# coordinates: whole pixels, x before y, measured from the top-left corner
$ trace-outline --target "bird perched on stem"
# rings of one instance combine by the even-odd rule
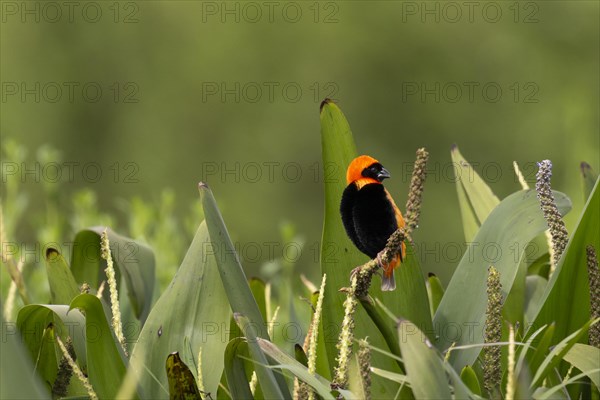
[[[349,164],[346,176],[348,185],[342,195],[340,210],[344,227],[350,239],[359,250],[373,259],[377,259],[383,270],[381,290],[386,291],[393,291],[396,287],[394,276],[394,270],[402,263],[406,248],[403,242],[401,251],[388,265],[382,265],[378,253],[384,249],[390,236],[400,227],[405,227],[405,221],[389,192],[383,186],[382,181],[390,176],[389,172],[375,159],[365,154],[356,158]]]

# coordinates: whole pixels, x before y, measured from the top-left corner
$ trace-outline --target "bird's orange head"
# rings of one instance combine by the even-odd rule
[[[390,177],[389,172],[375,159],[366,155],[361,155],[353,160],[348,167],[346,176],[347,180],[347,184],[356,183],[361,187],[369,183],[380,183],[385,179]]]

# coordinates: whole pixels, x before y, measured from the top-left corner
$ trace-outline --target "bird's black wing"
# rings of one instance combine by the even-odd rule
[[[357,187],[352,183],[347,186],[342,195],[340,210],[343,224],[347,234],[356,247],[363,253],[367,254],[367,250],[357,236],[354,219],[354,209],[358,192]]]
[[[360,244],[356,246],[371,258],[375,258],[380,251],[384,249],[391,234],[395,232],[398,228],[395,212],[393,205],[388,198],[384,186],[380,184],[368,184],[356,191],[353,201],[352,219],[354,223],[355,234]]]

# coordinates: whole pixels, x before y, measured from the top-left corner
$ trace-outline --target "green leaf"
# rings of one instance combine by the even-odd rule
[[[248,318],[238,313],[234,313],[234,319],[244,334],[248,343],[249,352],[252,358],[255,362],[255,370],[265,398],[280,399],[292,399],[288,391],[282,391],[279,386],[273,371],[265,366],[268,365],[266,357],[257,342],[257,330],[253,325]]]
[[[461,379],[464,383],[469,389],[470,391],[479,396],[481,396],[481,389],[476,373],[470,365],[466,365],[462,370],[460,376]]]
[[[331,374],[334,368],[330,368],[326,350],[325,338],[327,335],[323,328],[323,321],[321,317],[318,325],[319,333],[317,338],[316,357],[316,372],[327,379],[331,379]],[[310,295],[311,311],[311,316],[310,320],[312,324],[320,292],[317,290]],[[304,350],[300,344],[296,344],[295,347],[296,359],[304,365],[308,367],[308,361],[305,353],[303,357],[307,359],[305,363],[298,352],[302,351],[303,354]]]
[[[443,365],[443,361],[440,355],[424,333],[423,334],[411,321],[403,320],[398,324],[398,333],[400,346],[407,375],[411,385],[412,391],[416,399],[450,399],[451,395]]]
[[[511,289],[520,262],[525,252],[526,245],[537,235],[547,228],[534,190],[516,192],[503,200],[486,219],[473,241],[469,245],[449,283],[434,318],[434,325],[438,339],[436,346],[441,350],[447,350],[454,341],[458,346],[483,343],[483,333],[487,300],[486,287],[488,266],[494,265],[499,272],[504,299]],[[451,352],[450,362],[458,371],[466,365],[472,365],[481,350],[478,346],[474,346],[470,348]],[[558,206],[563,215],[570,209],[571,203],[563,193],[553,192]]]
[[[148,246],[129,238],[117,234],[110,229],[107,231],[116,272],[124,277],[127,286],[129,297],[137,318],[143,323],[146,319],[152,306],[152,301],[155,279],[155,260],[153,252]],[[100,256],[100,238],[105,227],[91,227],[77,233],[73,247],[71,268],[73,275],[78,283],[87,282],[91,287],[98,288],[101,281],[106,280],[104,270],[106,263]],[[121,281],[117,277],[117,282]]]
[[[518,360],[515,367],[515,371],[516,375],[520,375],[524,368],[526,356],[528,355],[528,351],[532,348],[532,345],[537,336],[541,334],[548,326],[543,326],[537,330],[534,334],[530,336],[523,346],[517,347],[517,352],[519,355]],[[548,347],[544,345],[542,340],[539,345],[536,349],[536,353],[540,353],[540,363]],[[550,342],[552,333],[551,332],[550,337],[547,341],[548,345]],[[537,365],[539,366],[539,362]]]
[[[3,314],[3,307],[0,307],[0,321],[2,324],[2,340],[0,340],[0,383],[0,398],[5,399],[25,399],[29,400],[38,399],[51,399],[49,392],[39,378],[39,375],[34,372],[34,367],[27,349],[23,345],[22,341],[14,324],[5,322]]]
[[[266,324],[256,300],[253,295],[235,249],[232,243],[212,193],[208,186],[202,183],[198,185],[209,235],[205,245],[210,253],[215,257],[225,292],[234,313],[240,313],[250,320],[258,330],[258,336],[269,339]]]
[[[437,309],[442,298],[444,293],[444,289],[438,277],[434,274],[430,273],[428,278],[427,285],[431,315],[434,316]]]
[[[295,353],[295,357],[296,361],[300,362],[303,366],[308,367],[308,361],[307,356],[302,347],[300,344],[295,344],[294,347]]]
[[[480,227],[492,211],[500,202],[500,201],[481,177],[475,171],[472,167],[459,151],[458,146],[454,145],[451,149],[451,156],[454,168],[460,208],[463,221],[463,228],[465,236],[467,242],[470,242],[476,235]]]
[[[567,353],[588,330],[591,325],[598,322],[599,320],[589,321],[581,328],[567,336],[559,343],[555,346],[545,358],[537,369],[531,384],[531,389],[541,384],[546,377],[562,360]]]
[[[529,326],[532,323],[541,307],[544,293],[548,281],[539,275],[531,275],[526,277],[525,304],[525,309],[524,320],[525,326]]]
[[[546,279],[548,278],[550,269],[550,257],[549,253],[545,253],[537,259],[528,267],[528,275],[538,275]]]
[[[249,281],[249,285],[253,296],[256,301],[262,316],[265,321],[267,321],[266,298],[266,287],[265,282],[260,279],[256,278],[251,278]]]
[[[174,352],[167,357],[166,362],[166,373],[168,378],[170,399],[173,400],[196,400],[201,398],[194,376],[187,365],[181,360],[178,352]]]
[[[199,183],[199,190],[202,204],[210,239],[205,243],[215,257],[223,286],[233,312],[241,314],[249,320],[256,332],[257,337],[270,340],[266,323],[262,316],[259,308],[250,288],[236,251],[211,191],[205,183]],[[284,379],[280,374],[276,374],[275,378],[282,393],[290,394]]]
[[[374,374],[395,382],[402,384],[410,385],[409,384],[408,377],[405,375],[380,369],[375,367],[371,367],[371,370]]]
[[[115,398],[124,378],[126,370],[124,363],[124,357],[108,323],[106,313],[100,300],[96,296],[88,294],[80,294],[71,302],[70,309],[77,308],[85,311],[86,337],[87,371],[90,382],[100,398]]]
[[[398,342],[397,329],[392,328],[398,323],[398,318],[377,298],[374,302],[372,298],[361,298],[359,301],[379,330],[383,335],[385,341],[391,353],[400,358],[400,349]],[[385,316],[377,309],[380,308],[387,315]],[[401,368],[399,372],[404,372]],[[392,321],[393,325],[389,323]]]
[[[309,385],[324,399],[332,399],[334,398],[331,393],[331,382],[319,375],[311,375],[306,367],[281,350],[274,344],[269,341],[262,339],[258,339],[257,341],[262,351],[276,362],[278,367],[288,370],[295,376]],[[353,398],[352,394],[346,390],[340,390],[339,392],[346,398]]]
[[[50,388],[54,389],[54,385],[58,374],[59,356],[57,352],[62,355],[62,352],[55,345],[55,336],[54,327],[51,322],[44,331],[41,342],[40,350],[35,365],[35,372],[46,381],[45,382]],[[67,394],[66,391],[67,387],[64,387],[65,393],[60,394],[63,396]],[[57,395],[56,394],[53,389],[53,395]]]
[[[577,382],[580,379],[584,377],[589,374],[595,374],[600,373],[600,369],[595,369],[574,376],[568,379],[563,381],[559,384],[549,388],[541,387],[532,395],[535,400],[541,400],[554,399],[553,395],[560,390],[564,390],[567,386]]]
[[[86,324],[85,318],[82,313],[77,310],[73,310],[69,311],[69,305],[40,305],[36,304],[25,306],[20,309],[17,318],[17,326],[22,336],[23,342],[30,353],[31,359],[36,365],[47,362],[47,360],[38,358],[42,352],[44,329],[51,323],[54,327],[55,332],[59,334],[64,343],[68,337],[71,337],[76,354],[78,364],[85,373],[87,371],[86,342],[85,328]],[[50,374],[41,377],[46,382],[51,382],[51,377],[55,376],[53,372],[45,369],[40,369],[46,373]]]
[[[202,352],[201,366],[205,391],[215,395],[220,381],[223,369],[223,354],[227,344],[231,314],[229,306],[218,271],[215,259],[208,245],[210,241],[206,224],[202,222],[177,272],[170,284],[155,304],[143,328],[132,354],[132,362],[140,371],[140,385],[144,390],[146,395],[156,398],[167,398],[168,382],[164,366],[165,359],[173,352],[178,352],[187,365],[197,365],[197,358],[201,346]]]
[[[518,265],[514,281],[509,293],[507,295],[502,306],[502,319],[514,326],[522,326],[523,322],[525,305],[525,300],[526,282],[528,266],[527,257],[527,250],[526,250]]]
[[[556,321],[556,333],[555,338],[559,339],[583,326],[590,317],[590,302],[589,291],[581,288],[589,288],[586,264],[586,245],[593,245],[595,249],[600,249],[600,230],[597,223],[600,219],[600,179],[596,184],[593,191],[588,200],[576,228],[572,234],[565,250],[546,288],[541,300],[542,306],[535,319],[534,323],[529,327],[529,331],[535,331],[538,327]]]
[[[592,192],[595,184],[598,179],[598,174],[592,169],[591,165],[586,162],[581,162],[580,167],[581,176],[583,189],[584,199],[587,200]]]
[[[327,274],[327,290],[325,291],[322,321],[325,328],[325,345],[330,366],[335,366],[337,353],[336,345],[344,313],[343,306],[345,295],[339,292],[340,288],[349,286],[351,270],[369,260],[351,242],[344,230],[339,211],[341,196],[346,186],[345,180],[346,168],[357,153],[348,123],[338,106],[329,100],[325,100],[322,105],[320,114],[325,197],[324,226],[321,247],[321,272]],[[416,257],[411,247],[407,243],[407,256],[405,262],[396,271],[397,290],[390,292],[381,293],[378,277],[374,279],[370,291],[371,296],[380,299],[394,314],[411,320],[425,331],[432,332],[431,318],[424,278]],[[382,349],[388,348],[382,335],[365,311],[359,307],[354,315],[355,327],[354,336],[358,338],[368,337],[371,344]],[[398,384],[375,376],[372,382],[372,394],[374,398],[396,395]],[[399,373],[399,368],[395,361],[379,354],[373,354],[372,363],[382,369]],[[386,166],[391,170],[393,176],[393,166]],[[389,183],[399,182],[392,179]]]
[[[444,361],[443,366],[446,373],[449,377],[454,391],[454,394],[453,398],[457,400],[462,399],[478,399],[482,399],[480,396],[472,392],[469,387],[465,384],[457,372],[448,362]]]
[[[525,357],[532,372],[538,371],[548,352],[554,336],[555,330],[555,323],[549,325],[541,339],[536,345],[536,349],[530,357]]]
[[[79,288],[63,256],[54,248],[48,248],[46,251],[46,268],[50,290],[51,300],[51,304],[63,304],[67,305],[80,293]]]
[[[600,371],[598,370],[600,367],[600,349],[593,346],[577,343],[564,355],[564,360],[570,363],[575,367],[584,373],[585,372],[597,388],[600,389]],[[593,370],[597,371],[594,373],[589,373]]]
[[[238,337],[231,340],[227,346],[224,355],[224,367],[229,390],[233,400],[242,399],[251,399],[253,396],[249,386],[249,379],[246,372],[244,360],[241,356],[248,356],[248,346],[246,341],[242,337]]]

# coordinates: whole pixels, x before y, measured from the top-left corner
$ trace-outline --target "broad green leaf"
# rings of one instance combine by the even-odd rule
[[[534,331],[537,327],[556,321],[556,339],[564,338],[568,333],[573,332],[581,327],[590,319],[589,290],[583,289],[589,287],[586,263],[586,245],[593,245],[596,249],[600,249],[600,229],[598,229],[600,218],[600,185],[598,180],[587,202],[576,228],[572,234],[565,250],[550,280],[546,286],[541,302],[542,306],[529,330]]]
[[[370,394],[370,387],[365,386],[365,383],[362,377],[361,372],[359,365],[358,354],[354,353],[351,357],[349,365],[348,375],[349,375],[348,389],[353,395],[352,399],[367,399]],[[373,376],[369,370],[369,377]]]
[[[542,304],[541,301],[548,281],[539,275],[531,275],[526,277],[525,305],[524,318],[525,327],[530,325],[535,318]]]
[[[257,337],[269,340],[267,325],[253,296],[236,251],[211,191],[206,184],[200,182],[199,187],[200,195],[209,235],[205,243],[206,249],[214,255],[223,286],[233,312],[241,314],[249,320],[256,332]],[[282,376],[276,373],[275,378],[282,393],[289,395],[287,386]]]
[[[583,189],[584,199],[587,200],[592,192],[595,184],[598,178],[598,174],[592,169],[591,165],[586,162],[581,162],[580,167],[581,176]]]
[[[234,313],[234,318],[242,331],[248,343],[249,352],[252,358],[255,362],[255,370],[265,398],[270,399],[292,399],[288,391],[282,391],[279,386],[273,371],[267,367],[268,363],[265,355],[257,342],[257,330],[253,325],[248,318],[238,313]]]
[[[55,248],[48,248],[46,251],[46,268],[50,290],[51,300],[51,304],[63,304],[67,305],[80,293],[79,288],[63,256]]]
[[[6,399],[25,400],[50,399],[51,397],[47,389],[34,371],[34,365],[29,354],[27,349],[23,346],[19,333],[13,323],[8,323],[4,320],[3,311],[3,307],[0,306],[0,321],[2,324],[2,340],[0,340],[0,399]]]
[[[443,365],[443,361],[439,353],[426,336],[411,321],[403,320],[398,324],[398,331],[400,346],[408,378],[411,384],[411,389],[416,399],[450,399],[451,395]]]
[[[242,399],[251,399],[253,396],[249,386],[249,378],[247,374],[243,357],[248,357],[248,346],[246,340],[240,337],[238,337],[231,340],[226,347],[224,355],[224,368],[227,379],[228,387],[233,400]]]
[[[441,300],[444,294],[444,290],[440,280],[435,274],[430,273],[428,278],[427,285],[430,307],[431,314],[433,318]]]
[[[502,306],[502,319],[514,326],[522,326],[523,322],[525,305],[526,285],[527,272],[528,268],[526,254],[524,254],[519,263],[516,272],[515,278],[510,291],[507,295]]]
[[[528,275],[538,275],[544,278],[544,279],[548,279],[550,268],[550,257],[548,253],[545,253],[536,260],[529,266],[528,271]]]
[[[183,400],[196,400],[201,399],[199,391],[194,376],[187,365],[181,360],[178,352],[174,352],[167,357],[166,362],[166,373],[168,378],[170,399]]]
[[[251,278],[249,281],[249,285],[253,296],[256,301],[262,316],[264,320],[268,322],[267,316],[266,303],[266,292],[265,294],[266,287],[265,282],[260,279],[256,278]]]
[[[600,371],[598,370],[600,367],[600,349],[593,346],[577,343],[564,355],[564,360],[570,363],[575,367],[584,373],[586,373],[596,387],[600,389]],[[594,373],[588,373],[593,370],[597,371]]]
[[[308,358],[301,345],[297,344],[294,345],[295,355],[295,360],[299,362],[306,367],[308,367]]]
[[[481,388],[477,376],[475,372],[471,366],[467,365],[462,370],[460,376],[461,379],[464,383],[469,389],[470,391],[479,396],[481,396]]]
[[[491,212],[501,202],[481,177],[475,171],[472,167],[459,151],[458,146],[454,145],[451,149],[451,157],[453,163],[461,213],[463,221],[463,228],[465,236],[467,242],[470,242],[476,235],[479,228],[483,223]]]
[[[91,384],[100,398],[115,398],[122,383],[126,372],[124,357],[109,325],[105,311],[100,299],[93,295],[87,294],[80,294],[71,303],[71,309],[78,308],[85,311],[86,335],[87,372]]]
[[[87,373],[86,340],[86,323],[85,318],[79,310],[73,310],[69,311],[69,305],[40,305],[36,304],[25,306],[20,309],[17,318],[17,326],[21,334],[25,347],[29,350],[32,360],[36,364],[40,361],[39,356],[42,351],[42,338],[44,333],[44,329],[50,324],[54,326],[55,335],[59,334],[64,343],[70,335],[76,354],[78,364],[83,371]],[[42,376],[45,381],[49,381],[49,376]]]
[[[446,373],[449,376],[454,393],[453,399],[459,400],[482,399],[480,396],[472,392],[469,387],[465,384],[457,372],[448,362],[444,361],[443,366]]]
[[[337,353],[336,345],[344,313],[343,308],[345,294],[338,292],[340,288],[349,286],[351,270],[369,260],[351,242],[344,230],[339,211],[341,196],[346,186],[345,177],[347,166],[357,154],[350,128],[346,119],[337,105],[327,99],[322,105],[320,114],[325,197],[324,224],[321,247],[321,272],[327,274],[327,288],[325,292],[322,322],[325,329],[325,345],[330,366],[335,366]],[[396,270],[397,289],[392,292],[381,293],[379,278],[375,277],[369,293],[374,297],[379,298],[395,315],[411,320],[425,331],[431,332],[431,319],[424,277],[412,250],[407,243],[407,258],[400,268]],[[376,347],[387,349],[384,338],[362,307],[358,307],[354,316],[355,326],[354,336],[358,338],[369,337],[369,342]],[[395,395],[400,385],[375,376],[372,383],[372,397],[377,398]],[[380,354],[373,354],[372,363],[382,369],[399,373],[399,368],[396,362]],[[392,178],[386,186],[400,183]],[[394,165],[385,165],[390,170],[394,176]]]
[[[472,240],[475,236],[480,227],[480,224],[475,213],[465,190],[463,186],[457,178],[457,194],[459,206],[461,214],[462,223],[463,231],[465,238],[467,242]]]
[[[215,257],[222,283],[230,305],[233,312],[242,314],[254,324],[258,330],[258,336],[268,339],[267,327],[256,300],[253,295],[235,249],[232,243],[212,193],[208,186],[202,183],[198,185],[209,235],[205,242],[206,251]]]
[[[363,307],[382,334],[391,353],[400,358],[400,349],[398,342],[397,329],[394,328],[398,322],[398,318],[377,298],[374,302],[372,298],[364,298],[359,300]],[[399,370],[403,373],[405,371]],[[379,307],[375,307],[376,304]]]
[[[197,357],[202,347],[201,364],[205,391],[215,395],[220,381],[223,369],[223,354],[229,338],[229,328],[231,313],[213,254],[207,245],[209,238],[206,223],[202,222],[177,272],[170,284],[155,304],[144,326],[134,349],[131,362],[140,372],[140,387],[145,391],[145,397],[168,398],[166,390],[168,383],[164,363],[169,354],[177,351],[187,365],[194,366],[198,363]]]
[[[35,364],[35,373],[42,378],[47,386],[49,388],[53,391],[53,395],[56,395],[53,390],[55,386],[56,378],[58,374],[59,356],[55,347],[55,336],[54,327],[51,322],[44,331],[41,341],[40,351],[39,352]],[[60,394],[65,397],[67,387],[64,387],[65,393]]]
[[[522,256],[512,288],[503,305],[502,313],[504,320],[515,326],[518,324],[520,326],[526,325],[532,320],[526,320],[526,316],[527,305],[534,306],[534,302],[527,303],[527,275],[533,273],[532,265],[544,260],[548,261],[546,272],[550,271],[549,270],[548,240],[546,234],[547,230],[538,235],[530,242],[526,245],[523,256]],[[537,313],[538,308],[532,311]]]
[[[473,241],[469,243],[466,251],[453,275],[435,315],[434,324],[438,338],[436,345],[442,351],[448,349],[453,342],[458,346],[483,343],[483,333],[487,300],[486,285],[489,265],[493,265],[499,271],[504,299],[510,291],[527,244],[537,235],[546,229],[546,222],[542,213],[534,190],[516,192],[503,200],[486,219]],[[473,364],[481,349],[476,346],[470,348],[451,352],[450,362],[457,370],[461,370],[464,366]],[[571,205],[569,199],[562,193],[554,192],[558,207],[564,215]]]
[[[117,234],[110,229],[107,231],[114,263],[116,267],[117,282],[120,282],[119,276],[123,276],[127,285],[129,297],[137,318],[143,323],[146,319],[152,306],[152,301],[155,279],[155,259],[152,250],[147,246],[141,243]],[[91,227],[77,233],[73,247],[71,268],[73,275],[78,283],[87,282],[92,288],[98,288],[101,282],[107,279],[104,270],[106,263],[100,256],[100,237],[105,227]],[[108,289],[104,292],[108,297]]]

